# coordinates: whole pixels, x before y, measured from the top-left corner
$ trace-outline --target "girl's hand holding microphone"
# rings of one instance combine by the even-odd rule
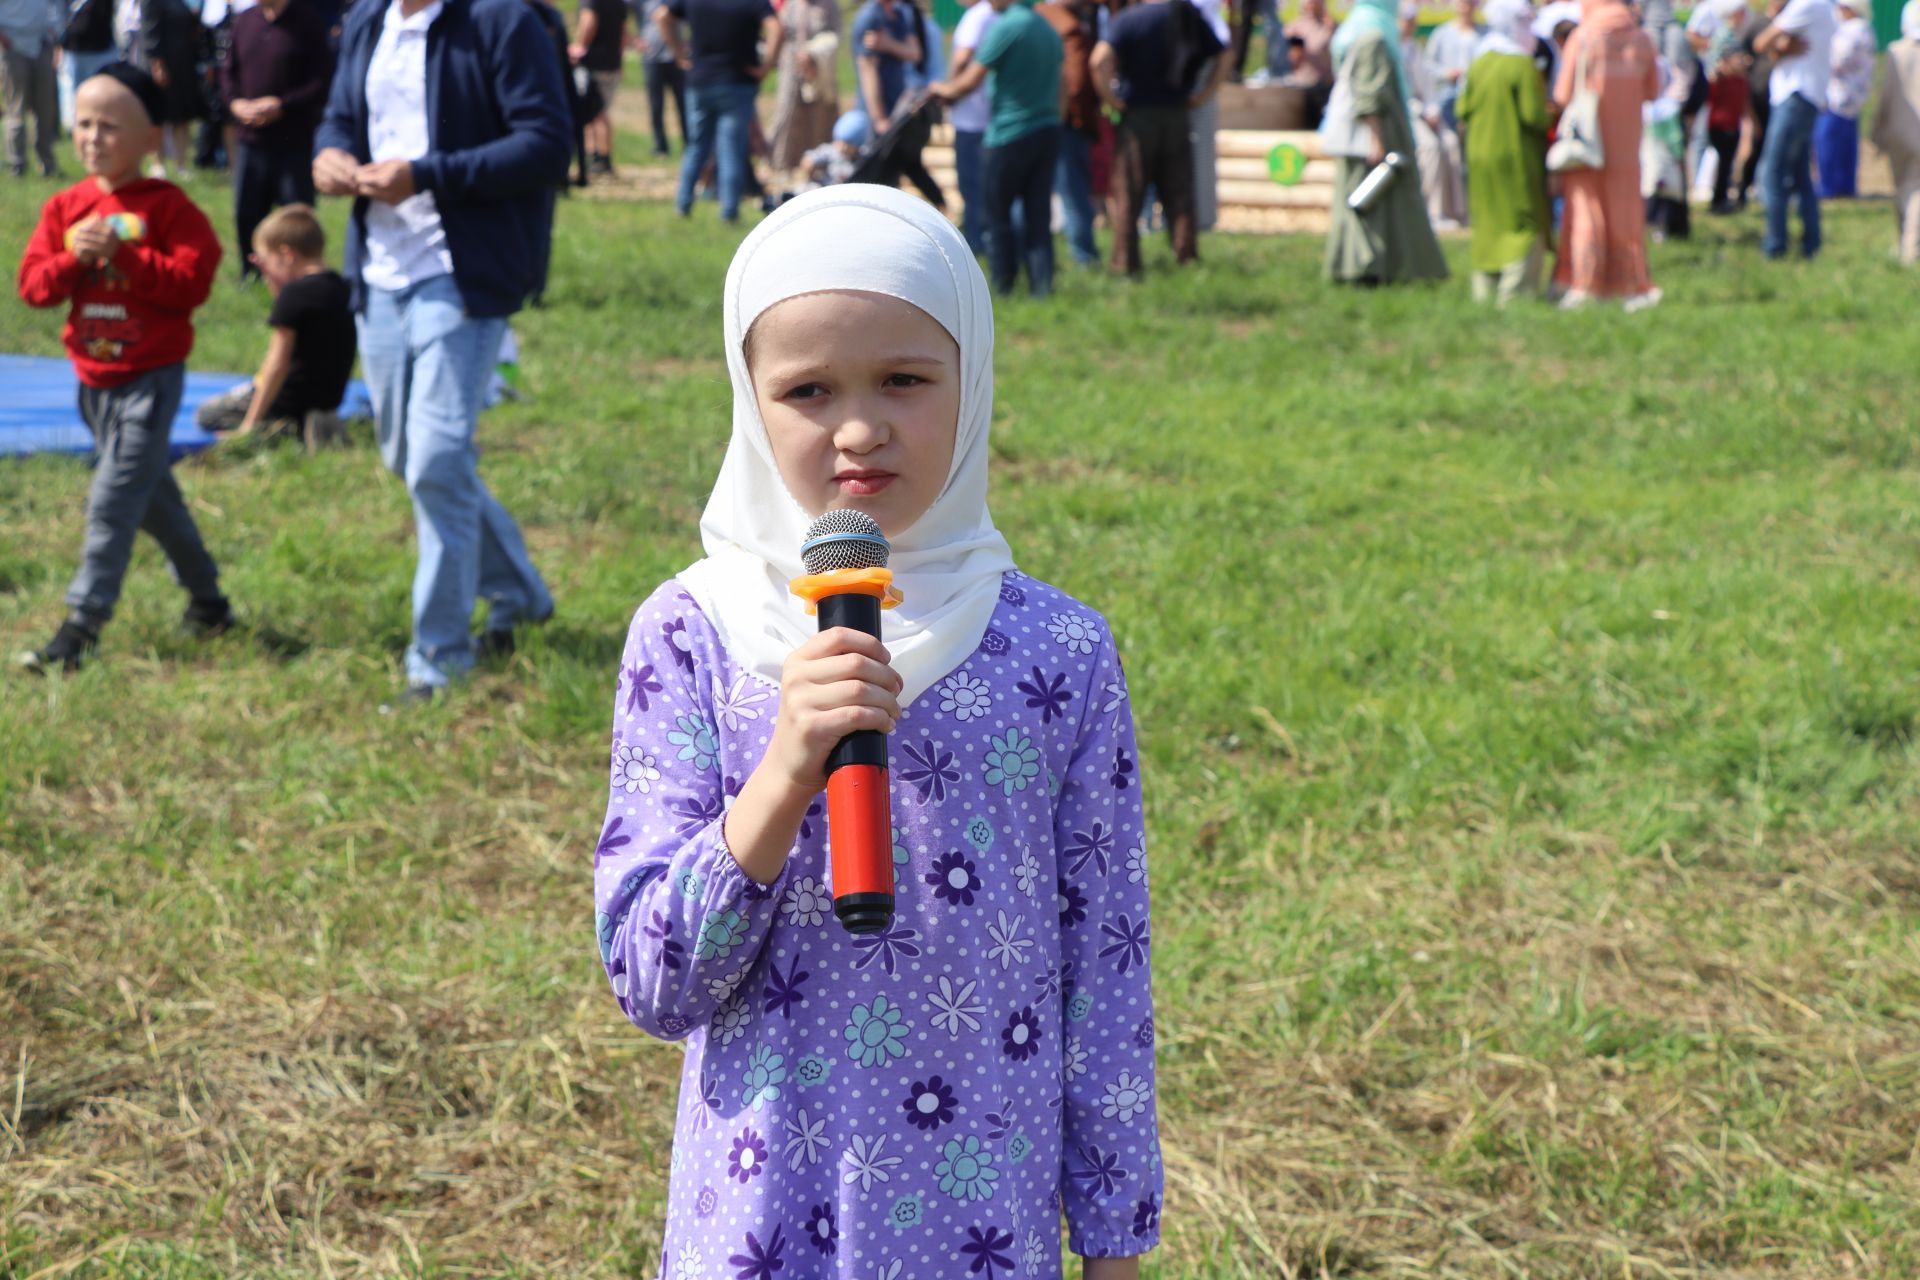
[[[748,779],[724,821],[724,839],[734,859],[749,877],[764,886],[779,876],[808,808],[826,786],[825,761],[837,742],[852,732],[867,730],[891,733],[901,714],[898,698],[904,684],[889,664],[890,655],[877,638],[843,626],[817,634],[795,649],[783,665],[779,713],[764,758]]]

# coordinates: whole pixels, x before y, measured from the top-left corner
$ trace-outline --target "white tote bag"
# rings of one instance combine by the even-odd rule
[[[1322,150],[1327,156],[1366,159],[1372,155],[1373,131],[1355,115],[1351,81],[1348,73],[1352,56],[1350,52],[1337,71],[1335,80],[1324,115],[1321,131]]]
[[[1557,137],[1546,157],[1547,168],[1556,173],[1600,168],[1605,166],[1599,119],[1599,95],[1591,86],[1588,76],[1588,55],[1593,40],[1583,38],[1574,76],[1575,84],[1573,96],[1559,123]]]

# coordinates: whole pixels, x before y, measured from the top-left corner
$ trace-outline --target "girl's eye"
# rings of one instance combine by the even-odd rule
[[[916,375],[904,373],[897,373],[889,376],[885,385],[892,387],[908,387],[920,385],[927,380]]]
[[[781,399],[792,400],[810,400],[826,394],[826,388],[818,383],[807,383],[791,389],[783,395]]]

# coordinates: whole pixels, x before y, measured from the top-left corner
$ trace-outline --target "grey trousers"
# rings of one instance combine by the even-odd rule
[[[79,408],[99,450],[89,495],[82,563],[65,596],[72,611],[96,629],[111,618],[131,556],[135,532],[144,529],[164,550],[176,581],[196,599],[211,600],[221,596],[217,570],[172,474],[169,453],[170,430],[184,391],[185,366],[179,363],[146,373],[111,390],[80,386]]]
[[[5,64],[0,69],[0,115],[4,121],[5,161],[10,171],[21,172],[26,166],[27,114],[33,115],[35,124],[35,152],[42,175],[52,175],[56,167],[55,146],[59,130],[57,81],[51,44],[47,43],[36,57],[26,57],[11,48],[0,55]]]

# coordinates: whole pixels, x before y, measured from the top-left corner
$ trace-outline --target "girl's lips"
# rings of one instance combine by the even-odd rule
[[[852,473],[836,476],[835,480],[845,493],[862,496],[869,496],[879,493],[889,485],[896,477],[893,473],[875,472],[876,473]]]

